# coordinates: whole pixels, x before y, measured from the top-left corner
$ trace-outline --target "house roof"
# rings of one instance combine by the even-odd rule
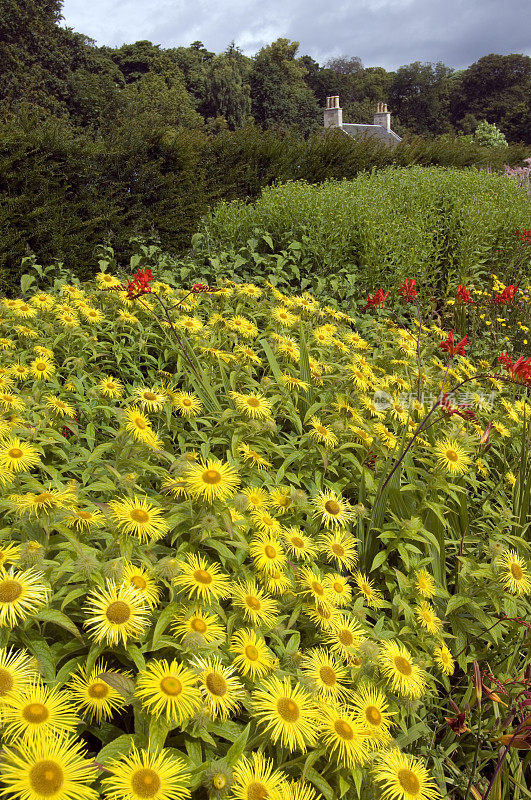
[[[387,130],[383,125],[367,124],[355,124],[343,123],[341,129],[350,136],[354,136],[362,134],[366,136],[374,136],[384,141],[399,142],[403,140],[392,130]]]

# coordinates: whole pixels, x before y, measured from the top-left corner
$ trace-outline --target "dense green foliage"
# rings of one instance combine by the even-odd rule
[[[526,152],[520,147],[499,148],[487,149],[455,140],[415,139],[391,149],[370,141],[356,142],[341,134],[320,132],[307,139],[248,127],[209,136],[197,129],[150,124],[150,114],[139,111],[133,118],[125,118],[104,136],[93,137],[90,132],[76,130],[65,120],[38,117],[32,111],[5,119],[0,125],[0,282],[4,291],[13,292],[19,283],[21,259],[33,251],[41,263],[49,264],[56,258],[82,277],[93,271],[97,245],[110,240],[120,261],[130,254],[128,243],[131,236],[158,237],[164,251],[175,256],[186,252],[202,218],[218,200],[257,198],[263,187],[278,182],[303,179],[315,183],[328,179],[351,178],[376,166],[418,164],[433,165],[488,166],[501,169],[505,158],[517,164]]]
[[[382,285],[413,278],[435,296],[446,297],[449,287],[479,279],[497,263],[498,252],[506,253],[514,248],[514,231],[528,227],[530,219],[529,205],[525,193],[504,176],[468,170],[415,167],[395,168],[360,174],[354,181],[330,181],[320,185],[292,182],[264,189],[259,199],[251,205],[238,201],[219,204],[205,221],[199,234],[193,238],[196,253],[210,260],[214,272],[235,271],[244,279],[250,279],[258,265],[276,284],[285,288],[296,285],[345,298]]]

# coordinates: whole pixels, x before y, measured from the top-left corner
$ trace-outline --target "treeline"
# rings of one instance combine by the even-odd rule
[[[379,67],[364,68],[358,57],[335,58],[323,66],[307,55],[298,55],[298,43],[282,38],[263,48],[251,59],[232,44],[222,53],[215,54],[196,41],[188,47],[162,48],[145,40],[115,48],[95,46],[88,36],[60,27],[62,0],[3,0],[0,24],[0,101],[5,109],[23,100],[56,115],[64,115],[76,126],[104,131],[121,123],[124,116],[149,113],[155,122],[215,132],[224,127],[232,130],[252,122],[266,129],[292,129],[305,136],[322,127],[322,112],[327,94],[340,94],[346,122],[371,122],[376,101],[387,102],[392,112],[394,129],[400,134],[431,135],[473,132],[482,119],[497,125],[509,141],[531,143],[531,58],[523,55],[487,55],[465,70],[455,71],[442,63],[411,63],[391,72]]]
[[[223,54],[211,54],[200,44],[164,50],[146,41],[114,49],[95,47],[86,37],[60,27],[61,0],[3,0],[4,15],[0,20],[0,291],[16,291],[22,258],[32,252],[45,265],[57,259],[85,278],[94,268],[97,245],[110,241],[120,259],[127,255],[131,236],[156,237],[167,252],[178,255],[187,249],[201,219],[217,200],[257,198],[263,186],[295,179],[319,182],[329,178],[352,178],[360,172],[389,165],[421,164],[502,169],[505,161],[517,165],[530,153],[525,144],[489,149],[458,138],[434,124],[431,136],[413,122],[415,103],[411,103],[408,131],[397,122],[394,128],[406,134],[403,143],[392,149],[373,141],[355,141],[341,133],[322,131],[322,108],[327,94],[340,93],[346,119],[371,119],[374,102],[386,100],[394,112],[399,108],[398,79],[402,70],[364,69],[357,59],[337,59],[332,66],[321,67],[307,56],[297,57],[297,43],[279,40],[249,59],[232,46]],[[529,110],[514,114],[521,88],[529,78],[530,58],[491,56],[510,67],[520,63],[520,79],[505,84],[499,76],[496,92],[481,96],[484,110],[490,100],[500,116],[504,96],[508,107],[503,119],[513,119],[513,132]],[[417,64],[420,76],[440,68]],[[514,133],[505,127],[509,139],[523,140],[526,136]],[[441,81],[463,80],[463,76],[440,76]],[[435,110],[434,93],[423,99]],[[407,108],[408,96],[404,91],[401,108]],[[529,103],[528,95],[519,101],[522,107]]]

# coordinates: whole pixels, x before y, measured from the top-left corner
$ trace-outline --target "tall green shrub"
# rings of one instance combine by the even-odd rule
[[[237,201],[219,204],[205,220],[194,244],[199,255],[224,253],[227,266],[238,255],[247,265],[250,240],[265,260],[262,266],[283,279],[276,254],[292,250],[295,241],[302,285],[316,284],[316,279],[336,281],[342,273],[348,281],[357,280],[363,290],[413,277],[435,295],[444,296],[450,284],[463,283],[480,276],[497,250],[513,241],[513,230],[529,227],[530,207],[524,192],[504,176],[485,172],[414,166],[408,169],[395,167],[361,174],[352,181],[326,181],[318,186],[298,181],[266,188],[253,205]]]

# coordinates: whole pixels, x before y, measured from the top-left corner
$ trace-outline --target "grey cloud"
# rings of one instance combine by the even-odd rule
[[[442,61],[453,68],[463,68],[490,52],[506,54],[514,52],[531,55],[528,20],[530,7],[529,0],[422,0],[301,0],[206,0],[151,0],[150,4],[139,0],[94,0],[88,5],[85,0],[64,0],[65,24],[96,39],[99,44],[117,45],[142,39],[148,39],[165,47],[188,45],[195,40],[202,40],[208,49],[219,53],[233,40],[249,55],[281,36],[300,42],[300,54],[307,53],[321,63],[337,55],[358,55],[366,66],[382,66],[390,70],[413,61]]]

